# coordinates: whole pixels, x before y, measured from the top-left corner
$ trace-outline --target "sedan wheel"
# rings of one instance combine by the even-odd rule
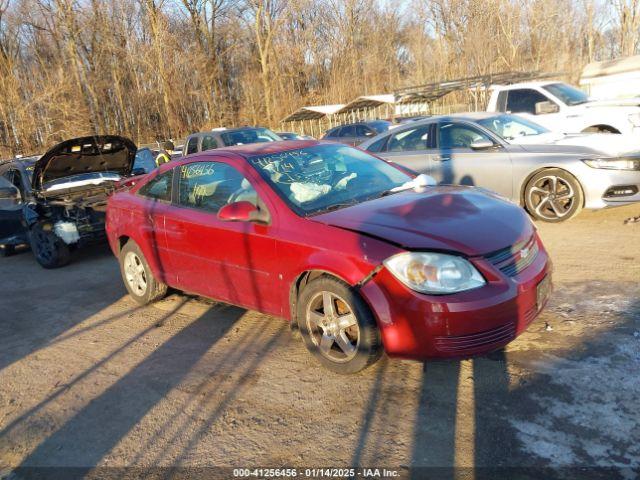
[[[573,176],[559,169],[551,169],[534,175],[527,185],[525,193],[525,201],[527,208],[531,215],[540,220],[548,222],[562,222],[575,216],[582,209],[583,195],[580,186]]]
[[[157,280],[154,276],[142,252],[136,243],[130,239],[123,247],[119,255],[120,265],[122,277],[129,294],[139,303],[144,305],[160,299],[166,295],[167,289],[167,285]]]
[[[322,276],[309,282],[303,289],[298,298],[296,315],[299,328],[307,348],[323,366],[337,373],[346,374],[358,372],[376,361],[382,353],[382,347],[379,329],[370,309],[359,294],[350,286],[332,277]]]
[[[306,317],[307,327],[313,342],[319,349],[320,353],[330,360],[339,363],[348,362],[356,355],[360,337],[357,321],[355,316],[346,302],[336,294],[327,291],[323,291],[316,294],[308,304]]]
[[[141,260],[135,252],[128,252],[125,257],[124,262],[124,274],[129,287],[137,296],[142,296],[146,293],[147,287],[147,282],[145,270]]]

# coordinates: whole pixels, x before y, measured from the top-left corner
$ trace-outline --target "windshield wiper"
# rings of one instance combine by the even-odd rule
[[[353,200],[348,202],[342,202],[330,205],[311,212],[307,215],[316,215],[321,213],[325,213],[355,205],[361,202],[358,200]]]

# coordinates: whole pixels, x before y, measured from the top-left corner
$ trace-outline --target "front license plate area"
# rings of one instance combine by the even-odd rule
[[[551,282],[550,277],[551,276],[547,275],[539,282],[536,288],[536,299],[537,309],[539,310],[542,308],[551,292]]]

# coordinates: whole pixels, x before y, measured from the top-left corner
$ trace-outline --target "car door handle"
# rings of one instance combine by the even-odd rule
[[[436,157],[437,160],[443,162],[447,162],[451,160],[451,156],[449,155],[440,155]]]

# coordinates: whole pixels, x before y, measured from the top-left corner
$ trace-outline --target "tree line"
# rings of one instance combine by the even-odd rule
[[[576,80],[585,63],[638,53],[640,49],[640,0],[0,0],[0,155],[39,153],[61,139],[91,133],[119,133],[144,143],[214,127],[250,124],[276,127],[282,118],[300,106],[344,102],[359,95],[385,93],[400,87],[447,79],[513,70],[563,72],[569,80]]]

